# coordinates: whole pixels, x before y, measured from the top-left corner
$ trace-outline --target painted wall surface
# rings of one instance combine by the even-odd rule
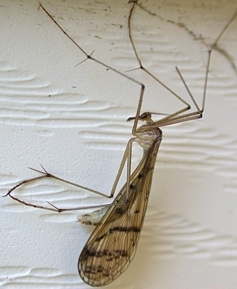
[[[41,169],[40,163],[50,172],[60,177],[108,194],[113,184],[127,142],[131,136],[132,123],[127,123],[126,118],[135,116],[140,86],[94,62],[86,61],[78,65],[86,57],[52,22],[38,6],[37,0],[8,1],[0,0],[0,196],[4,194],[19,181],[39,175],[27,167]],[[160,288],[165,289],[236,288],[237,280],[237,132],[236,128],[237,102],[237,18],[218,43],[218,51],[213,53],[203,119],[163,128],[163,141],[158,155],[147,213],[136,256],[127,270],[107,288]],[[140,1],[142,6],[136,8],[132,22],[134,42],[145,67],[169,87],[190,103],[190,99],[175,69],[177,65],[199,105],[201,106],[208,49],[237,8],[237,1],[176,1],[172,0],[158,1]],[[88,288],[79,277],[77,270],[78,257],[93,228],[77,223],[79,216],[87,211],[73,211],[60,214],[27,207],[8,198],[0,198],[0,245],[0,287],[8,288]],[[138,66],[128,35],[127,19],[131,5],[124,1],[111,1],[41,0],[44,6],[82,48],[99,60],[144,83],[146,88],[142,111],[171,113],[183,107],[177,99],[139,69],[130,71]],[[85,206],[107,202],[92,194],[48,180],[28,184],[18,192],[24,199],[44,204],[48,201],[59,207]],[[135,146],[133,167],[137,164],[141,156],[141,150]],[[118,187],[126,180],[124,175]]]

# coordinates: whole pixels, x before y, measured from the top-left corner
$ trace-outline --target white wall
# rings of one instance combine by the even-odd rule
[[[29,166],[40,169],[42,163],[50,172],[94,189],[109,193],[127,141],[131,136],[131,124],[124,121],[135,114],[139,91],[139,87],[126,79],[94,63],[88,61],[76,66],[85,57],[38,7],[38,1],[0,1],[0,73],[1,77],[0,110],[0,194],[4,195],[18,181],[38,175],[27,168]],[[146,219],[135,258],[124,274],[106,288],[188,288],[236,288],[237,250],[236,176],[237,162],[236,101],[237,73],[232,64],[237,65],[237,18],[218,45],[223,51],[213,55],[204,119],[163,128],[164,135],[157,161]],[[12,288],[86,288],[77,272],[78,257],[92,229],[76,222],[82,212],[78,211],[59,214],[25,207],[8,198],[0,198],[1,241],[0,270],[0,287]],[[179,67],[197,101],[201,102],[208,44],[212,43],[237,8],[236,1],[166,1],[143,1],[147,11],[136,8],[134,22],[134,40],[144,63],[156,76],[189,101],[187,94],[175,70],[175,66]],[[93,56],[123,72],[138,67],[128,37],[127,18],[131,5],[124,1],[51,1],[41,1],[45,7],[89,54],[94,51]],[[46,181],[28,186],[19,192],[29,199],[34,196],[44,204],[47,200],[58,206],[88,205],[103,202],[95,196]],[[126,73],[145,83],[147,88],[142,111],[148,110],[170,113],[180,108],[180,104],[170,95],[139,71]],[[139,160],[139,150],[135,150],[135,161]],[[206,41],[199,39],[201,34]]]

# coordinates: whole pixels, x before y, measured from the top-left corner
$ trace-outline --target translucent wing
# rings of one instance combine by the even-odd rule
[[[126,183],[123,187],[113,203],[117,206],[111,206],[93,232],[81,253],[78,263],[78,268],[81,278],[87,283],[92,286],[98,286],[107,285],[115,279],[127,268],[134,256],[142,227],[147,205],[151,184],[154,164],[156,157],[158,148],[160,141],[151,148],[151,149],[142,160],[134,172],[131,177],[129,196],[126,203]]]

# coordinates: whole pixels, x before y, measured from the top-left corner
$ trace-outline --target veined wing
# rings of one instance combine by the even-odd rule
[[[86,244],[79,258],[78,265],[79,274],[86,283],[92,286],[100,286],[107,285],[119,276],[128,266],[132,260],[135,254],[137,245],[140,235],[147,206],[151,185],[154,166],[161,138],[153,143],[153,145],[145,154],[142,160],[131,176],[130,187],[128,198],[129,201],[126,201],[126,183],[123,187],[113,202],[117,206],[111,206],[105,214],[102,219],[93,232]]]

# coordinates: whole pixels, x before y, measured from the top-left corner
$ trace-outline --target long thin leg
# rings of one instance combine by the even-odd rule
[[[128,2],[133,3],[128,19],[129,36],[135,56],[139,64],[139,69],[141,69],[166,89],[179,100],[186,105],[186,107],[167,116],[156,122],[153,127],[159,126],[160,127],[191,120],[201,118],[205,107],[205,103],[207,86],[211,57],[213,51],[217,46],[218,42],[227,29],[235,19],[237,15],[237,10],[233,15],[226,25],[223,28],[212,45],[208,50],[208,54],[207,63],[204,81],[203,97],[201,109],[198,105],[195,100],[184,79],[179,69],[176,67],[177,72],[179,75],[193,103],[196,108],[195,112],[183,114],[183,113],[191,108],[189,104],[172,90],[168,87],[155,76],[151,73],[144,67],[140,58],[137,51],[132,35],[131,21],[134,10],[136,5],[140,7],[136,0],[131,0]]]
[[[187,106],[183,109],[175,113],[178,114],[179,114],[186,110],[190,109],[190,105],[183,99],[172,90],[166,85],[156,77],[147,70],[143,65],[141,60],[139,56],[133,40],[132,35],[131,23],[132,17],[137,1],[135,0],[131,0],[130,3],[133,3],[128,19],[128,22],[129,36],[131,44],[137,60],[139,64],[139,68],[146,72],[149,75],[154,79],[168,91],[172,94]]]
[[[114,72],[131,81],[137,84],[141,87],[140,92],[139,101],[135,119],[134,122],[132,132],[134,136],[137,128],[138,120],[141,111],[141,107],[143,99],[145,89],[145,85],[144,84],[125,74],[102,62],[92,56],[93,52],[89,54],[67,33],[52,16],[44,7],[39,1],[39,6],[48,16],[63,33],[79,50],[83,53],[86,57],[81,63],[87,60],[91,60],[105,67]]]
[[[126,162],[127,160],[127,197],[128,193],[130,184],[131,169],[132,149],[132,145],[136,138],[132,138],[128,141],[121,163],[118,172],[113,185],[111,191],[109,195],[107,195],[98,191],[78,184],[64,179],[56,176],[50,173],[41,165],[42,171],[33,168],[29,168],[43,175],[30,179],[24,180],[13,187],[3,197],[9,196],[14,200],[27,206],[53,211],[60,212],[75,210],[80,210],[92,208],[98,208],[110,206],[112,205],[112,203],[100,205],[82,207],[68,208],[58,208],[48,201],[49,207],[43,206],[30,203],[22,200],[12,195],[12,192],[18,188],[28,183],[36,181],[45,178],[51,178],[56,180],[78,188],[88,191],[107,198],[113,198],[120,178]]]

